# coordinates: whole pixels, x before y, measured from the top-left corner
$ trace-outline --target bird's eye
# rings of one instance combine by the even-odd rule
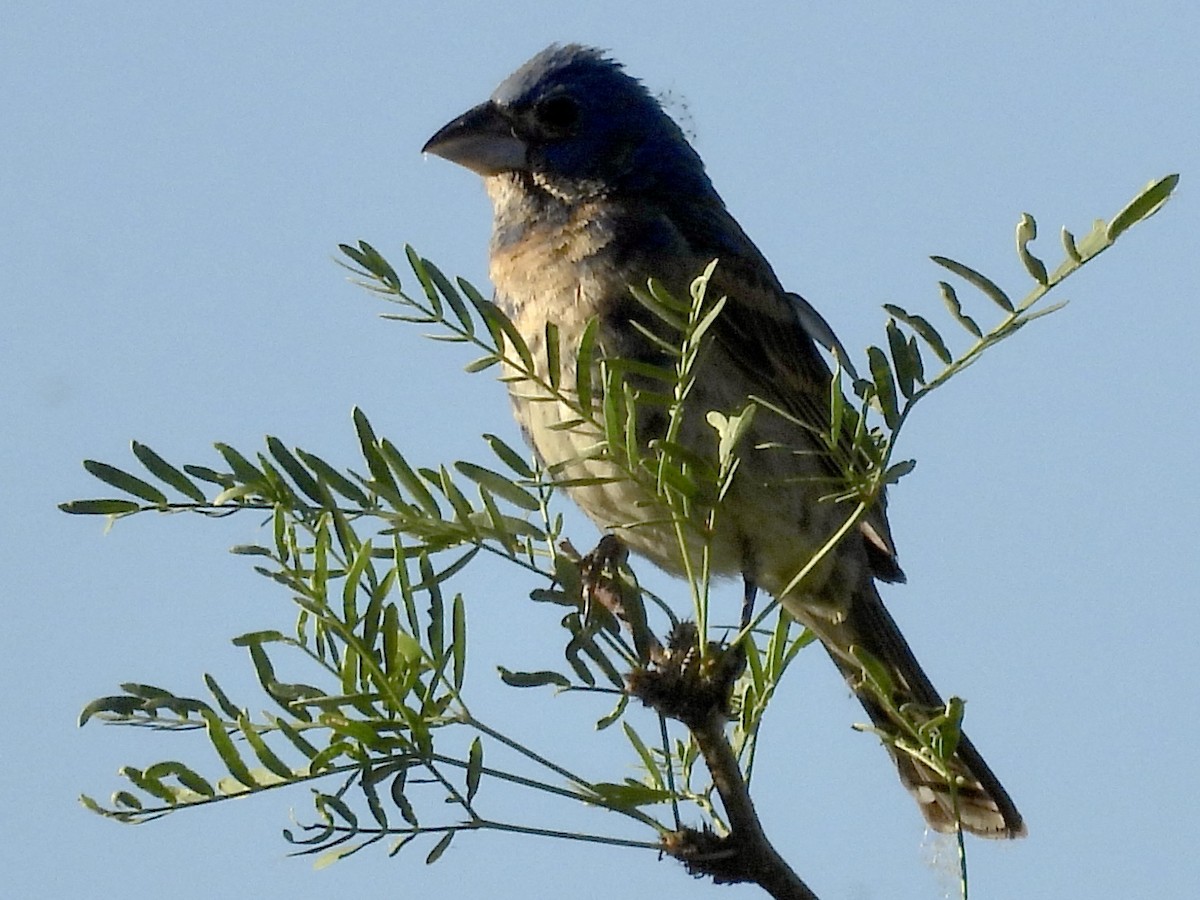
[[[537,120],[542,126],[556,132],[566,132],[574,126],[579,116],[579,106],[573,98],[563,95],[559,95],[544,99],[536,105],[534,112]]]

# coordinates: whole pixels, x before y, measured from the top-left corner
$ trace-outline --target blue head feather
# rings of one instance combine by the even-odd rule
[[[598,49],[570,44],[550,46],[532,58],[501,83],[490,99],[514,122],[514,130],[529,143],[530,169],[548,177],[619,193],[681,194],[693,197],[716,196],[701,160],[680,129],[640,81],[626,74],[622,66]],[[561,128],[545,128],[539,112],[557,101]]]

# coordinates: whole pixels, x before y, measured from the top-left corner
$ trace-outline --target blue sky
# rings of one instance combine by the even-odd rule
[[[259,537],[258,521],[134,518],[104,535],[101,522],[58,514],[56,501],[105,493],[78,465],[85,456],[122,464],[135,438],[175,461],[214,462],[213,440],[256,451],[267,432],[351,466],[355,460],[349,409],[357,404],[416,461],[481,458],[480,432],[518,439],[499,385],[460,371],[466,359],[394,323],[333,264],[336,243],[364,238],[398,259],[403,243],[483,286],[489,207],[475,176],[417,151],[437,126],[485,97],[505,74],[551,40],[577,40],[607,47],[655,90],[669,92],[725,200],[789,286],[817,304],[852,350],[881,339],[885,301],[940,317],[933,252],[966,261],[1017,293],[1028,283],[1013,251],[1012,228],[1023,210],[1036,215],[1045,237],[1035,246],[1056,263],[1059,226],[1082,233],[1157,176],[1182,172],[1176,199],[1061,289],[1071,306],[1025,331],[920,410],[902,447],[920,466],[892,495],[892,521],[910,583],[885,595],[942,690],[969,698],[968,728],[1023,810],[1031,835],[1015,845],[971,844],[972,877],[978,897],[1195,895],[1197,634],[1195,343],[1200,334],[1200,210],[1192,184],[1200,175],[1200,14],[1192,3],[1083,6],[1055,1],[996,5],[755,4],[697,12],[695,3],[442,3],[420,10],[389,4],[111,4],[9,3],[0,42],[0,272],[3,435],[6,652],[1,656],[5,891],[14,897],[296,897],[331,891],[409,896],[449,890],[503,897],[695,896],[707,889],[651,854],[485,836],[459,840],[436,867],[371,851],[320,872],[287,854],[278,830],[308,807],[306,796],[268,796],[129,829],[84,813],[74,798],[117,788],[116,768],[171,756],[203,759],[200,743],[73,723],[81,705],[131,679],[198,691],[203,671],[249,690],[246,661],[229,636],[289,621],[286,598],[224,549]],[[862,714],[816,652],[797,666],[768,722],[758,773],[760,811],[778,847],[823,898],[939,897],[949,879],[879,747],[847,727]],[[492,661],[518,668],[547,648],[527,646],[544,624],[521,598],[533,586],[509,575],[472,595],[481,689],[532,723],[579,719],[566,697],[542,708],[491,687]],[[579,521],[577,545],[595,535]]]

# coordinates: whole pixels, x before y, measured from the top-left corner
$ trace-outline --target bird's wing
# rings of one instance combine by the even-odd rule
[[[738,228],[739,242],[726,242],[724,255],[713,253],[718,262],[707,289],[709,296],[729,298],[713,327],[714,338],[751,386],[749,393],[775,406],[818,435],[830,428],[830,396],[832,373],[816,344],[820,343],[836,355],[845,370],[849,361],[839,340],[820,314],[798,295],[785,292],[763,257]],[[869,511],[860,528],[875,575],[884,581],[901,581],[905,578],[896,560],[882,497],[880,503]],[[842,468],[830,455],[821,456],[833,488],[844,477]],[[843,452],[850,453],[850,434],[838,436]]]
[[[803,328],[809,336],[833,355],[842,369],[853,379],[858,379],[858,374],[848,353],[831,327],[816,309],[803,296],[789,291],[786,296],[791,300]]]

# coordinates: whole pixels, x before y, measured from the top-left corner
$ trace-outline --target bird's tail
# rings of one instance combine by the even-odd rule
[[[891,699],[893,710],[912,703],[918,711],[940,712],[944,704],[880,598],[872,582],[867,581],[855,597],[844,619],[835,622],[809,614],[801,617],[823,642],[838,668],[851,684],[875,727],[891,735],[904,733],[903,727],[869,686],[864,686],[863,650],[881,665],[893,691]],[[889,744],[889,751],[897,765],[900,779],[916,800],[929,826],[940,832],[954,832],[960,820],[963,830],[987,838],[1015,838],[1026,834],[1023,819],[1002,785],[966,736],[962,734],[950,769],[959,779],[954,798],[945,778],[924,762]]]

